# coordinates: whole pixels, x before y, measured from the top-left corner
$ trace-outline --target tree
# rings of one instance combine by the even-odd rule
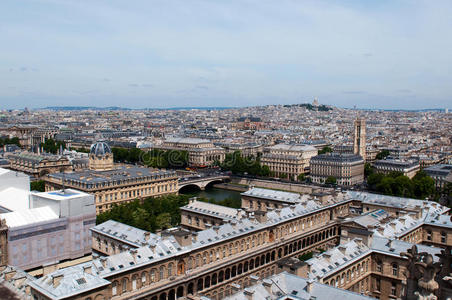
[[[383,159],[390,155],[390,152],[388,150],[384,150],[380,152],[376,155],[376,159],[379,160]]]
[[[10,138],[6,137],[4,138],[0,138],[0,146],[3,147],[5,145],[9,145],[13,144],[18,146],[18,147],[22,146],[20,145],[20,141],[18,137],[16,137]]]
[[[325,184],[327,184],[336,185],[337,181],[337,179],[336,178],[332,176],[328,176],[326,180],[325,179]]]
[[[302,182],[306,180],[306,175],[303,173],[302,173],[298,175],[297,180]]]
[[[381,180],[381,182],[376,185],[376,190],[381,193],[388,195],[392,195],[392,188],[395,182],[395,179],[391,177],[387,176]]]
[[[163,229],[167,229],[171,227],[171,215],[168,213],[163,213],[159,215],[158,215],[156,219],[156,223],[159,228]]]
[[[365,163],[364,170],[364,174],[366,178],[373,174],[374,172],[374,170],[371,164],[369,163]]]
[[[285,173],[281,173],[279,177],[282,179],[287,179],[288,177],[289,176]]]
[[[56,142],[52,139],[47,139],[42,146],[45,152],[51,153],[54,154],[59,153],[57,152],[61,149],[59,148],[66,149],[66,147],[65,143],[60,141]]]
[[[327,146],[325,146],[317,153],[320,154],[331,153],[333,151],[331,147]]]
[[[41,192],[45,192],[45,182],[42,180],[38,180],[40,181],[34,181],[30,182],[30,190],[35,191]]]

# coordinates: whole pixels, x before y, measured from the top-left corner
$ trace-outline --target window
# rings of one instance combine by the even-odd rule
[[[432,239],[432,231],[431,230],[427,230],[427,240],[431,241]]]
[[[127,279],[123,279],[122,282],[122,291],[123,293],[127,291]]]
[[[392,266],[392,273],[394,276],[398,276],[398,267],[397,263],[393,263]]]
[[[446,243],[447,241],[447,236],[446,232],[442,231],[441,234],[441,243]]]
[[[376,291],[380,292],[380,280],[378,277],[375,282],[375,287]]]
[[[396,296],[396,284],[394,283],[392,283],[391,288],[391,295]]]
[[[381,261],[377,261],[376,264],[376,268],[377,272],[382,272],[382,265]]]
[[[117,281],[113,282],[112,287],[112,294],[114,297],[117,293],[117,282],[115,282]]]

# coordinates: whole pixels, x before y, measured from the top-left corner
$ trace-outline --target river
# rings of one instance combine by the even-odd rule
[[[185,194],[192,195],[196,197],[201,197],[209,199],[214,199],[215,201],[216,202],[229,198],[240,200],[241,199],[240,192],[233,191],[211,187],[207,187],[205,191],[201,191],[198,189],[192,188],[194,189],[185,188],[180,191],[181,194]]]

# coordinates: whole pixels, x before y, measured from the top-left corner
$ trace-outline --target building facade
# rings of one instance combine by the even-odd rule
[[[420,163],[416,160],[407,160],[395,159],[387,158],[389,159],[378,160],[373,163],[373,166],[376,172],[385,174],[389,174],[393,172],[399,172],[408,177],[413,178],[420,169]]]
[[[188,159],[188,165],[195,167],[204,167],[213,165],[217,161],[222,162],[225,157],[225,151],[223,148],[215,146],[211,141],[206,139],[188,138],[168,138],[159,146],[155,148],[166,150],[180,150],[187,151],[189,156]]]
[[[32,192],[30,196],[31,207],[25,210],[21,210],[0,214],[0,219],[7,227],[7,250],[8,264],[25,270],[57,263],[65,260],[77,258],[91,253],[91,241],[89,228],[95,225],[95,209],[93,196],[79,191],[68,189],[63,191],[45,192],[40,193]]]
[[[327,153],[316,156],[311,159],[311,172],[310,177],[314,183],[325,183],[328,177],[335,177],[337,185],[349,186],[362,183],[364,180],[364,160],[360,155],[350,154]]]
[[[261,159],[261,163],[268,166],[275,176],[279,177],[284,175],[291,179],[296,180],[299,175],[309,172],[310,161],[312,157],[317,156],[318,151],[315,147],[307,145],[293,145],[280,144],[265,148]]]
[[[103,145],[98,145],[94,144],[91,148],[90,159],[90,169],[78,172],[49,174],[44,178],[46,185],[46,191],[49,191],[62,188],[63,186],[72,188],[89,193],[94,195],[97,213],[103,212],[111,208],[113,204],[117,204],[130,202],[137,199],[178,193],[178,179],[177,174],[173,171],[168,171],[135,166],[122,165],[118,166],[111,164],[112,154],[108,145],[103,142],[99,142]]]
[[[10,163],[10,168],[17,171],[23,172],[34,177],[39,178],[51,173],[64,172],[69,172],[73,170],[72,164],[67,157],[58,155],[48,154],[37,154],[29,152],[24,152],[19,154],[12,154],[8,156]]]

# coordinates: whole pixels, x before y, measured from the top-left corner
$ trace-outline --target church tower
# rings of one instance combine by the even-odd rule
[[[114,168],[113,155],[111,149],[107,143],[99,141],[93,144],[90,149],[89,160],[89,168],[92,170],[102,171],[111,170]]]
[[[354,150],[354,154],[360,155],[365,161],[366,159],[366,124],[365,119],[357,118],[354,122],[354,145],[353,143]]]

